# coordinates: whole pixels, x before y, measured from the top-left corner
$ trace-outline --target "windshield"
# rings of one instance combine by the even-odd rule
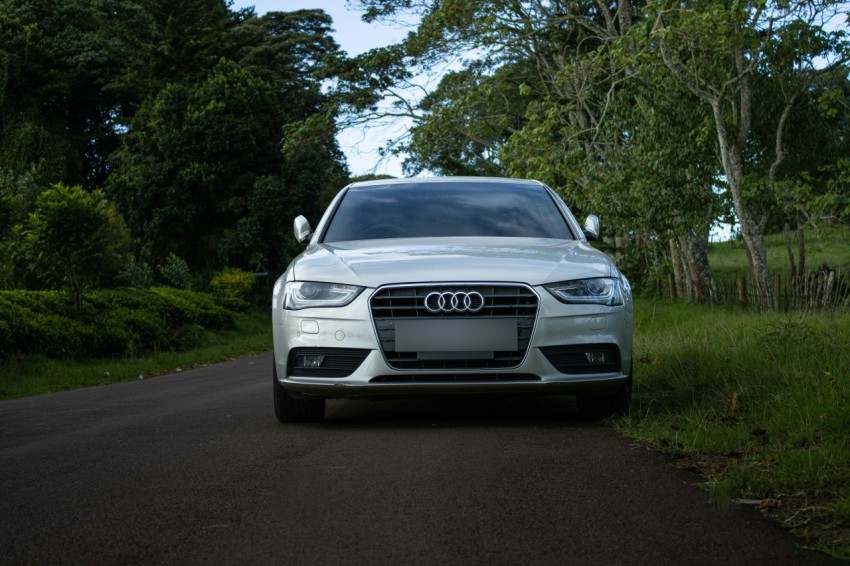
[[[574,239],[562,214],[546,189],[539,185],[483,181],[479,182],[457,182],[397,183],[382,185],[355,186],[348,190],[339,205],[324,236],[323,242],[391,238],[448,237],[517,237],[548,238],[570,240]]]

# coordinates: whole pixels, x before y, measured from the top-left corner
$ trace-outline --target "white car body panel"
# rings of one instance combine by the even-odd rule
[[[470,276],[482,281],[520,281],[533,285],[582,278],[613,276],[612,265],[605,255],[579,240],[566,242],[558,240],[519,238],[415,238],[411,239],[388,239],[312,245],[298,258],[292,273],[292,279],[306,281],[343,282],[373,288],[388,284],[470,280]]]

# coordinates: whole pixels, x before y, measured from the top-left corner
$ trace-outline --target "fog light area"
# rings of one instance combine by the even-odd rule
[[[300,355],[295,357],[295,367],[300,368],[317,368],[321,367],[323,362],[324,362],[325,356],[319,355]]]
[[[587,360],[590,364],[606,364],[611,362],[612,360],[611,356],[609,352],[599,351],[591,351],[589,352],[585,352],[585,356]]]

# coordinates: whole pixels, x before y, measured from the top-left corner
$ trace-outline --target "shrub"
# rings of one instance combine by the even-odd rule
[[[122,270],[119,277],[123,284],[133,288],[146,289],[153,285],[154,277],[153,271],[149,265],[144,261],[140,261],[131,256],[127,261]]]
[[[227,307],[237,310],[246,310],[249,298],[255,287],[255,278],[252,273],[236,268],[227,268],[214,276],[210,282],[210,286],[215,297]]]
[[[30,276],[54,288],[67,288],[70,292],[76,307],[80,308],[83,289],[110,282],[117,275],[123,260],[123,251],[128,241],[128,236],[121,217],[99,189],[90,193],[78,186],[70,187],[60,184],[53,185],[37,197],[35,209],[21,230],[20,253],[26,262]]]
[[[191,289],[191,273],[187,263],[181,258],[174,253],[170,253],[164,262],[158,267],[159,274],[164,283],[177,289]]]
[[[13,291],[0,293],[0,320],[8,326],[9,338],[0,345],[0,352],[6,357],[11,355],[39,353],[58,358],[73,356],[74,352],[81,350],[83,332],[78,321],[62,315],[61,310],[52,313],[49,308],[41,308],[30,300],[16,302],[14,298],[34,294],[44,294],[46,299],[45,304],[50,304],[51,292],[31,292]]]
[[[11,344],[12,339],[12,335],[11,330],[7,321],[0,318],[0,360],[12,352],[5,352],[7,345]]]
[[[87,293],[79,309],[75,309],[67,293],[52,291],[0,291],[0,359],[16,356],[41,354],[52,358],[71,359],[135,355],[146,352],[193,347],[202,344],[206,337],[204,330],[232,329],[234,322],[232,314],[207,294],[169,288],[156,288],[148,290],[129,289],[94,291]]]
[[[172,341],[175,347],[179,349],[186,349],[199,346],[204,342],[204,329],[201,325],[195,324],[187,324],[177,329],[173,334]]]

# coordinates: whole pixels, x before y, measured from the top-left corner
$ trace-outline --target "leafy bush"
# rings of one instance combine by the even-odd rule
[[[231,313],[216,302],[211,295],[166,287],[150,288],[150,293],[167,302],[170,309],[170,314],[174,315],[173,322],[175,327],[190,323],[198,323],[209,329],[224,329],[233,327],[233,319]]]
[[[182,349],[187,349],[200,346],[204,341],[204,329],[201,325],[195,324],[187,324],[176,330],[173,335],[173,341],[175,348]]]
[[[76,307],[80,308],[83,289],[110,283],[117,275],[123,260],[124,249],[128,242],[128,236],[121,217],[100,190],[89,192],[78,186],[69,187],[60,183],[52,186],[37,197],[35,210],[23,226],[18,226],[17,230],[21,237],[14,239],[21,248],[17,251],[25,266],[29,276],[54,289],[65,288],[70,292]]]
[[[21,291],[0,292],[0,321],[5,322],[8,327],[9,338],[0,343],[0,356],[6,357],[12,354],[41,353],[53,357],[64,357],[79,348],[82,333],[76,321],[64,315],[73,311],[67,298],[63,299],[62,294],[54,291],[31,292]],[[44,301],[40,303],[33,295],[41,295]]]
[[[0,291],[0,359],[40,354],[51,358],[74,359],[94,357],[129,356],[155,351],[184,349],[202,344],[205,339],[205,330],[222,330],[234,327],[233,314],[221,306],[210,295],[171,288],[154,288],[149,290],[131,289],[94,291],[86,294],[78,310],[67,293],[54,291]]]
[[[153,271],[149,265],[144,261],[140,261],[131,256],[120,273],[119,279],[127,286],[142,289],[147,289],[153,285],[154,277]]]
[[[235,310],[246,310],[249,298],[255,287],[255,278],[252,273],[236,268],[227,268],[214,276],[210,282],[210,286],[214,295],[221,302],[226,306]]]
[[[158,271],[163,282],[174,288],[181,289],[191,289],[191,273],[189,268],[187,262],[173,253],[170,253],[164,262],[159,267]]]

